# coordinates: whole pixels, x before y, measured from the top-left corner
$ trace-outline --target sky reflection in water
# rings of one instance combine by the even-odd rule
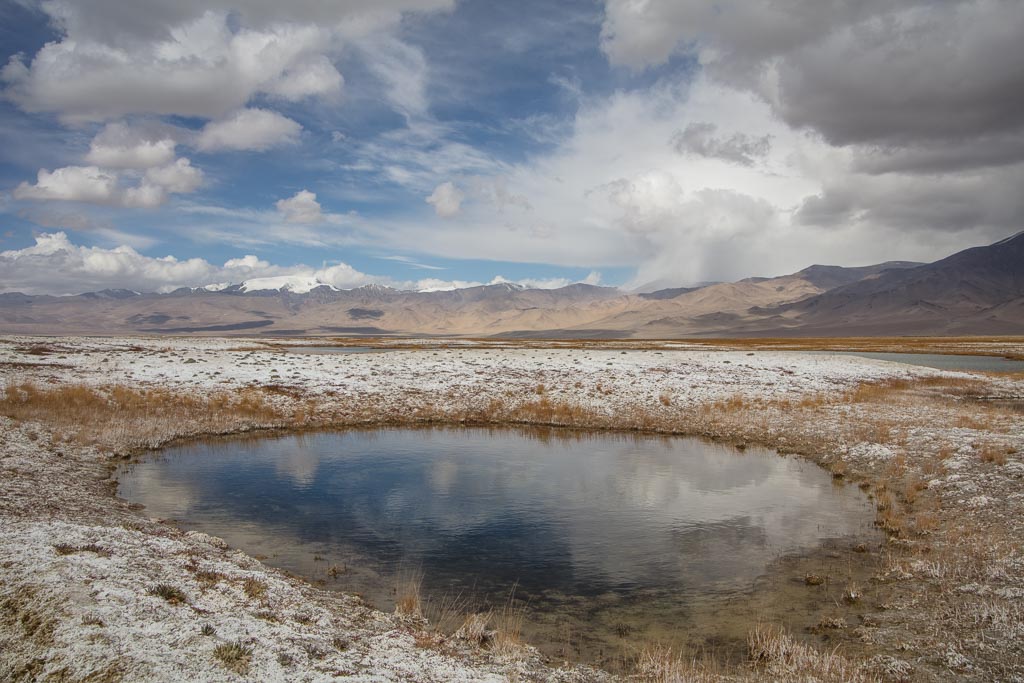
[[[754,448],[745,452],[701,440],[532,430],[438,429],[402,430],[393,429],[210,442],[174,448],[149,461],[130,466],[120,477],[122,497],[146,504],[148,515],[176,519],[184,526],[221,536],[240,549],[271,556],[270,562],[310,576],[317,572],[313,554],[356,566],[379,577],[379,587],[355,586],[383,596],[400,568],[420,568],[428,590],[468,590],[487,595],[506,594],[515,583],[522,594],[537,596],[547,591],[575,595],[662,589],[694,596],[738,589],[751,583],[775,556],[818,545],[823,539],[866,533],[872,518],[871,507],[852,487],[836,488],[824,471],[806,462]]]

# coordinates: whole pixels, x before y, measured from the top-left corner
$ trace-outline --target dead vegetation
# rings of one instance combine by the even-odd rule
[[[244,675],[248,672],[253,652],[253,648],[241,641],[222,644],[216,647],[213,652],[214,657],[226,668],[231,671],[240,675]]]
[[[760,681],[833,681],[847,683],[867,683],[880,680],[866,665],[852,662],[842,656],[837,649],[820,650],[797,640],[780,628],[758,623],[749,634],[747,644],[748,660],[745,664],[734,667],[725,667],[710,653],[683,655],[667,648],[655,647],[645,649],[638,657],[637,670],[639,679],[647,683],[719,683],[726,681],[741,683]],[[823,628],[831,629],[844,628],[845,624],[827,623]]]
[[[242,586],[245,593],[250,599],[261,601],[266,595],[269,587],[265,581],[252,577],[247,577],[243,582]]]
[[[84,444],[129,443],[135,445],[157,445],[177,436],[192,433],[218,434],[254,427],[284,426],[291,414],[275,406],[260,389],[222,391],[200,396],[156,388],[137,389],[121,385],[91,386],[72,384],[42,387],[30,382],[6,386],[0,401],[0,414],[17,420],[44,423],[60,440]]]
[[[180,589],[172,585],[166,584],[157,584],[148,590],[149,594],[163,599],[172,605],[186,604],[188,601],[186,594]]]
[[[422,615],[421,610],[422,604],[421,599],[423,575],[419,569],[405,569],[400,571],[396,580],[395,597],[395,611],[399,616],[418,618]]]
[[[762,350],[785,351],[841,351],[895,353],[916,353],[996,356],[1019,360],[1024,359],[1020,350],[1024,342],[1023,336],[915,337],[906,337],[738,338],[646,339],[499,339],[483,337],[467,337],[456,342],[437,341],[427,346],[420,340],[389,337],[328,338],[317,343],[323,345],[371,347],[383,349],[396,348],[412,350],[481,348],[622,350],[672,350],[682,348],[702,349],[707,348],[755,351]],[[265,346],[254,350],[268,351]],[[274,347],[279,351],[288,347]]]
[[[90,552],[95,554],[100,557],[111,557],[110,552],[95,544],[71,545],[69,544],[59,543],[54,545],[54,549],[58,555],[64,556],[82,552]]]

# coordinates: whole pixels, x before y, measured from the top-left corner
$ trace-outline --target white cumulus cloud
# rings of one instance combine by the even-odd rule
[[[177,115],[216,118],[242,106],[261,92],[292,100],[313,95],[329,95],[338,93],[343,79],[333,66],[321,59],[332,41],[329,32],[311,24],[280,23],[257,29],[231,30],[228,11],[209,11],[169,26],[163,37],[147,36],[148,40],[125,40],[120,36],[98,36],[75,23],[66,24],[70,33],[63,39],[47,43],[27,64],[15,55],[0,74],[7,84],[7,95],[26,111],[56,112],[67,121],[99,121],[134,114]],[[44,8],[64,5],[50,2]]]
[[[144,131],[131,128],[122,122],[107,125],[91,142],[89,151],[85,158],[86,163],[107,168],[143,169],[167,165],[175,160],[176,141],[167,135],[149,136]]]
[[[199,134],[196,142],[197,148],[203,151],[233,150],[264,151],[273,147],[296,143],[302,128],[300,124],[276,112],[257,108],[247,108],[235,112],[226,118],[208,123]]]
[[[316,194],[307,190],[301,190],[290,198],[278,200],[275,204],[278,211],[287,223],[317,223],[324,219],[321,206],[317,201]]]
[[[119,193],[118,178],[116,174],[95,166],[68,166],[51,171],[39,169],[35,185],[24,182],[15,188],[12,195],[17,199],[79,201],[102,204],[110,204]]]
[[[124,171],[116,171],[95,166],[71,166],[59,168],[51,172],[40,168],[35,185],[23,182],[13,190],[14,199],[69,201],[132,208],[155,208],[165,203],[169,194],[180,194],[193,192],[202,184],[203,173],[192,165],[187,158],[181,158],[164,166],[150,168],[136,181],[137,175]],[[134,182],[127,186],[123,181]]]

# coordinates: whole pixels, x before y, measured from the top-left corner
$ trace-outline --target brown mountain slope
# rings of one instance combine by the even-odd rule
[[[801,334],[1021,334],[1024,330],[1024,232],[991,245],[968,249],[936,262],[909,269],[887,271],[854,283],[835,288],[807,300],[757,311],[768,318],[784,317],[790,321],[789,326]],[[762,329],[773,329],[773,324]]]

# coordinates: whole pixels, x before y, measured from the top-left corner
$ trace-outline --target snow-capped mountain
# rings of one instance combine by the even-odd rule
[[[237,291],[245,293],[257,291],[268,291],[272,290],[295,293],[308,293],[317,288],[325,287],[333,291],[339,291],[336,287],[324,283],[312,275],[289,275],[283,276],[256,278],[246,280],[237,286]]]

